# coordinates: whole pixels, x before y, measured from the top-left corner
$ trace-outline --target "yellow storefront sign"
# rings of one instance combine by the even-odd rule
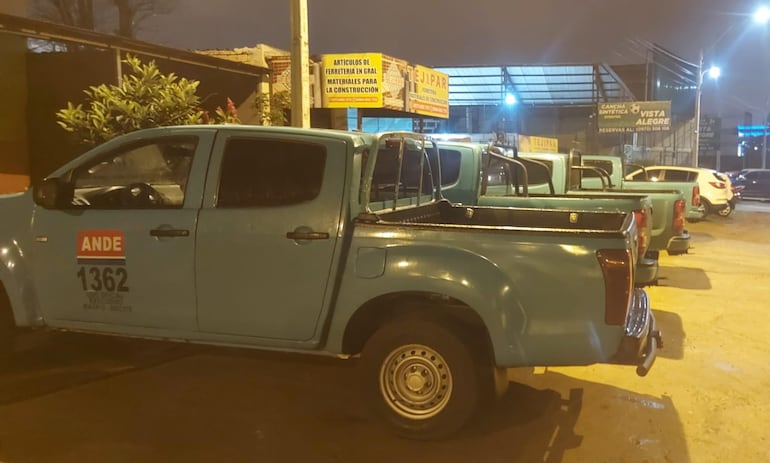
[[[409,93],[409,102],[407,110],[414,113],[441,118],[449,118],[449,77],[448,75],[420,65],[415,65],[412,69],[412,81],[414,85],[414,91]]]
[[[379,53],[360,53],[356,54],[344,54],[324,55],[322,59],[322,72],[323,106],[329,108],[346,108],[350,107],[367,108],[378,108],[383,107],[383,56]]]
[[[523,135],[519,135],[519,150],[522,152],[545,153],[558,153],[558,138],[552,138]]]

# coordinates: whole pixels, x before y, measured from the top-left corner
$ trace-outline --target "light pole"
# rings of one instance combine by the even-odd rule
[[[291,28],[291,126],[305,128],[310,127],[309,76],[308,16],[307,0],[291,0],[290,16]]]
[[[762,162],[761,166],[764,170],[766,167],[768,133],[768,125],[770,125],[770,105],[766,105],[763,124],[764,128],[764,132],[762,148]],[[765,26],[770,20],[770,8],[763,6],[758,9],[754,15],[754,21]]]
[[[718,78],[721,72],[719,68],[715,66],[703,71],[704,53],[703,48],[701,48],[699,57],[696,89],[695,110],[695,141],[693,149],[693,157],[692,161],[693,167],[698,167],[699,157],[700,124],[703,77],[707,73],[714,79]],[[766,6],[761,6],[754,12],[753,17],[754,22],[764,25],[770,21],[770,9]],[[736,25],[732,24],[711,46],[712,48],[726,36],[729,31]],[[767,146],[767,132],[766,130],[764,146]],[[764,168],[765,158],[763,154],[763,166]]]
[[[702,88],[704,76],[707,72],[712,79],[717,79],[721,73],[721,69],[716,66],[711,66],[708,70],[703,70],[703,64],[704,58],[703,49],[701,49],[699,59],[695,101],[695,139],[692,153],[693,151],[692,167],[698,167],[699,157],[700,127]]]

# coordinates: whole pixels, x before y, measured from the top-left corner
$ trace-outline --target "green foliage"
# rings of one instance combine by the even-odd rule
[[[228,99],[228,107],[225,111],[219,107],[212,121],[200,107],[200,99],[196,94],[199,82],[179,77],[173,73],[165,74],[161,73],[154,61],[144,65],[137,57],[128,55],[123,62],[130,68],[130,72],[126,73],[119,85],[105,85],[93,86],[84,91],[88,100],[85,109],[82,104],[74,105],[69,101],[67,107],[57,112],[57,123],[65,130],[73,134],[81,142],[92,145],[98,144],[123,134],[136,130],[153,127],[207,123],[239,122],[232,101]]]
[[[261,93],[256,96],[255,104],[260,118],[261,125],[283,126],[287,125],[288,121],[286,115],[286,111],[290,108],[291,102],[291,98],[289,92],[285,91],[281,91],[273,94],[269,97]]]

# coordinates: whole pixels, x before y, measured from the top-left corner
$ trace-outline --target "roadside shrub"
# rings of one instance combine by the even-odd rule
[[[202,110],[197,92],[199,81],[179,77],[173,73],[162,74],[153,60],[144,64],[136,57],[129,55],[122,61],[131,69],[123,77],[120,85],[104,84],[90,87],[83,92],[87,95],[86,105],[68,102],[67,107],[56,112],[57,123],[80,142],[90,145],[96,145],[120,135],[141,129],[162,126],[210,123],[239,123],[234,103],[228,97],[226,108],[218,107],[213,116]]]

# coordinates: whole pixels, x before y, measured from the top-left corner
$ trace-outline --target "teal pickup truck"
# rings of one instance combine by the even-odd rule
[[[621,157],[609,155],[583,154],[579,157],[583,166],[591,168],[583,170],[582,188],[605,188],[635,191],[650,191],[679,190],[684,194],[687,200],[685,218],[690,221],[698,221],[703,219],[707,212],[705,205],[700,202],[700,189],[697,181],[676,181],[658,182],[650,180],[637,180],[626,178],[626,165]],[[645,168],[639,165],[628,165],[632,168]]]
[[[455,203],[480,206],[532,208],[543,210],[602,211],[630,212],[634,214],[637,222],[639,255],[635,277],[635,284],[642,287],[657,282],[658,259],[644,257],[650,243],[652,221],[651,216],[652,200],[645,195],[603,193],[567,194],[528,194],[529,181],[523,181],[525,177],[536,184],[539,178],[551,176],[542,166],[525,164],[493,151],[496,147],[484,146],[476,143],[437,141],[431,151],[438,150],[441,164],[441,189],[443,197]],[[521,185],[517,187],[515,179],[517,175]]]
[[[589,164],[580,153],[574,151],[568,154],[536,153],[520,153],[519,156],[522,161],[533,160],[546,165],[551,171],[551,185],[547,184],[547,179],[540,180],[538,184],[530,185],[530,191],[546,192],[552,187],[557,193],[576,194],[584,194],[589,193],[647,195],[652,199],[652,236],[648,253],[653,256],[663,250],[673,255],[686,253],[690,246],[691,237],[685,228],[685,220],[688,209],[688,202],[697,202],[699,197],[698,185],[693,182],[663,184],[652,182],[629,182],[618,184],[608,182],[607,177],[601,166]]]
[[[24,328],[42,328],[329,355],[344,358],[360,355],[364,390],[375,410],[401,435],[422,439],[441,438],[461,429],[481,403],[505,390],[505,367],[591,364],[599,362],[633,365],[644,376],[652,366],[660,339],[645,290],[633,287],[638,248],[635,215],[616,211],[542,210],[455,205],[443,199],[425,150],[406,140],[422,141],[418,134],[399,133],[377,135],[327,130],[245,126],[185,126],[142,130],[111,140],[66,164],[28,192],[0,197],[0,350],[11,361],[14,334]]]

